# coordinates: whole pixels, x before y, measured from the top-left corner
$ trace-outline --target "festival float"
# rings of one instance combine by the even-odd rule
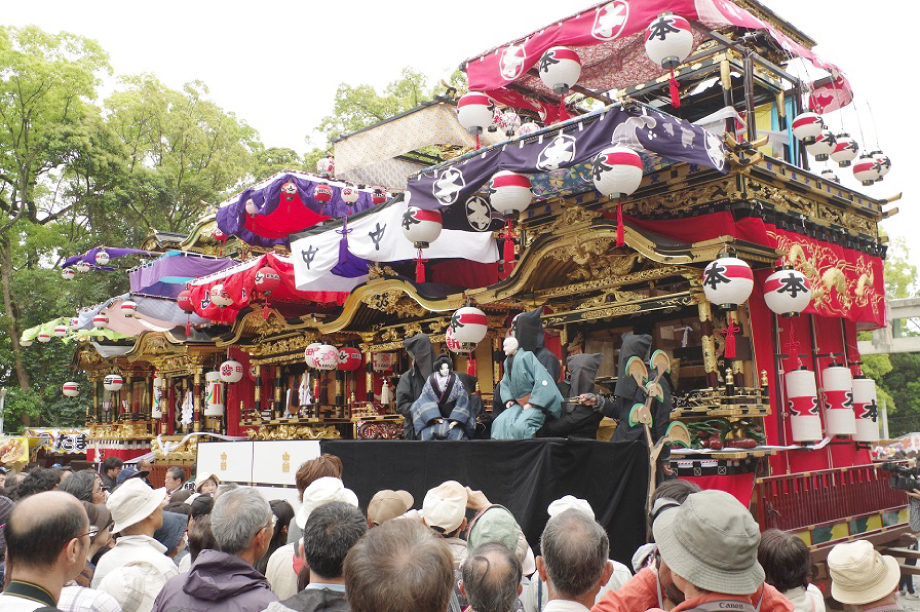
[[[813,54],[814,41],[754,0],[659,0],[640,3],[617,0],[602,3],[463,62],[470,92],[453,93],[339,140],[314,174],[286,170],[222,202],[186,236],[154,234],[145,246],[159,256],[130,271],[132,291],[79,314],[77,367],[87,371],[95,391],[87,412],[91,449],[106,455],[153,453],[169,463],[183,457],[226,480],[268,487],[296,501],[293,476],[301,462],[327,451],[344,458],[346,482],[365,503],[377,489],[401,487],[421,495],[427,486],[453,477],[507,499],[533,542],[542,529],[544,502],[567,493],[587,498],[612,534],[612,555],[625,563],[644,536],[631,527],[644,520],[649,488],[668,474],[729,491],[754,510],[762,528],[784,528],[804,539],[819,564],[833,543],[850,537],[891,545],[907,532],[905,498],[871,462],[869,446],[879,438],[874,383],[861,372],[856,333],[884,326],[883,241],[877,223],[897,211],[878,189],[892,162],[880,152],[863,153],[853,137],[827,127],[855,96],[842,70]],[[433,355],[450,354],[473,438],[483,436],[505,405],[529,401],[499,396],[509,335],[522,335],[525,324],[538,327],[543,372],[560,381],[576,355],[599,355],[596,389],[631,405],[598,425],[598,439],[620,427],[632,443],[553,438],[526,440],[400,441],[416,425],[395,410],[400,376],[414,366],[404,342],[425,333]],[[805,64],[827,76],[812,81],[794,67]],[[849,171],[862,189],[847,187],[835,174]],[[23,339],[51,339],[55,325]],[[524,487],[533,475],[541,490]]]

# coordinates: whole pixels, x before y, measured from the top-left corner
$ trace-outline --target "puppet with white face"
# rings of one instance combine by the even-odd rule
[[[432,374],[428,377],[420,396],[413,404],[411,410],[412,422],[419,440],[455,440],[468,439],[475,430],[475,419],[470,410],[470,397],[458,376],[453,370],[451,359],[448,355],[442,354],[434,361]]]

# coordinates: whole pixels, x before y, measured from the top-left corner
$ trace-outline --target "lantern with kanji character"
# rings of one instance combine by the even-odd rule
[[[71,397],[76,397],[79,393],[79,387],[78,383],[74,382],[65,382],[62,386],[62,392],[64,396]]]
[[[178,294],[176,302],[179,308],[185,312],[189,313],[194,311],[194,309],[191,297],[191,290],[183,290]]]
[[[453,328],[448,327],[445,333],[445,344],[450,351],[457,353],[469,353],[469,348],[457,341]]]
[[[880,169],[880,165],[876,159],[869,153],[865,153],[859,156],[857,161],[853,163],[853,174],[855,178],[861,182],[863,186],[871,186],[881,177]]]
[[[76,273],[74,269],[70,267],[68,267],[61,270],[61,275],[64,280],[71,280],[75,277]]]
[[[314,357],[315,368],[321,370],[334,370],[338,367],[339,359],[339,352],[337,348],[331,345],[324,344],[317,348]]]
[[[826,161],[831,153],[835,152],[836,144],[836,138],[830,130],[824,129],[821,133],[817,135],[812,143],[805,146],[807,152],[813,156],[816,161]]]
[[[522,121],[519,115],[513,110],[509,108],[504,111],[503,116],[503,128],[505,131],[506,136],[512,137],[522,125]]]
[[[638,189],[643,179],[643,163],[639,154],[628,147],[617,145],[607,148],[596,155],[592,163],[592,177],[595,188],[603,195],[613,198],[630,195]],[[616,243],[618,247],[625,246],[625,226],[622,209],[622,204],[618,203],[617,210],[617,239]]]
[[[205,374],[206,385],[205,388],[205,409],[204,416],[221,417],[224,415],[224,389],[221,380],[220,373],[211,371]]]
[[[385,203],[387,200],[387,196],[386,191],[380,188],[375,188],[371,196],[371,200],[374,205],[379,205]]]
[[[811,300],[811,294],[810,283],[805,275],[788,264],[779,268],[766,279],[764,286],[764,298],[769,309],[778,315],[792,315],[799,314],[807,308]]]
[[[269,295],[279,287],[281,283],[281,278],[279,273],[271,266],[265,265],[255,273],[253,281],[255,289],[265,295]]]
[[[358,201],[360,193],[358,189],[354,185],[350,185],[350,184],[343,187],[340,192],[341,198],[348,206],[352,206]]]
[[[132,300],[124,300],[120,306],[120,310],[124,317],[129,318],[133,318],[137,311],[137,303]]]
[[[78,317],[72,317],[69,322],[69,324],[70,328],[75,330],[75,329],[79,328],[80,324],[80,321]]]
[[[319,348],[324,344],[316,342],[310,344],[305,348],[304,355],[304,359],[307,366],[311,368],[315,368],[317,367],[315,359],[316,353]]]
[[[99,250],[95,256],[95,263],[100,266],[104,266],[108,264],[110,260],[109,254],[104,250]]]
[[[876,160],[879,177],[876,182],[882,181],[884,176],[886,176],[890,170],[891,164],[890,158],[881,151],[873,151],[870,155]]]
[[[664,12],[654,19],[647,28],[645,36],[645,50],[650,60],[665,69],[670,71],[669,86],[672,107],[680,107],[679,89],[673,71],[690,55],[693,45],[693,35],[689,23],[683,18],[668,12]]]
[[[879,441],[878,408],[876,382],[870,378],[860,376],[853,379],[852,383],[853,395],[853,405],[856,421],[856,433],[853,439],[857,442],[874,442]]]
[[[727,310],[734,310],[738,305],[747,301],[753,291],[753,272],[747,263],[735,257],[722,257],[710,263],[705,269],[703,275],[703,287],[705,296],[711,303],[716,304]]]
[[[410,205],[402,217],[402,229],[404,236],[412,242],[417,251],[416,274],[416,283],[425,283],[425,276],[424,261],[422,255],[422,250],[429,247],[430,243],[437,239],[442,229],[442,214],[438,211],[421,209]]]
[[[561,95],[565,94],[579,79],[581,72],[581,61],[577,53],[572,49],[557,45],[546,50],[540,60],[538,67],[539,76],[544,85],[555,93]]]
[[[856,434],[856,422],[853,403],[853,378],[850,368],[842,365],[834,364],[822,371],[822,379],[827,432],[829,436],[847,436]]]
[[[475,307],[469,306],[465,306],[455,311],[451,316],[450,327],[456,340],[461,346],[465,346],[467,350],[472,350],[486,335],[488,331],[488,320],[486,314],[481,310]]]
[[[316,201],[322,204],[329,202],[333,196],[333,189],[327,184],[323,183],[315,186],[313,193],[313,196]]]
[[[806,111],[795,117],[792,122],[792,127],[793,135],[802,142],[806,146],[813,143],[815,138],[823,131],[825,127],[822,117],[815,113]]]
[[[116,374],[110,374],[104,377],[103,384],[104,388],[109,391],[119,391],[123,387],[124,383],[124,379],[120,375]]]
[[[107,326],[109,321],[108,317],[101,313],[94,316],[92,320],[93,326],[98,329],[100,329]]]
[[[856,158],[859,150],[859,146],[857,142],[846,133],[841,133],[836,136],[836,142],[834,151],[830,153],[830,158],[834,161],[838,163],[840,167],[847,167],[851,165],[852,160]]]
[[[242,379],[244,372],[242,364],[237,361],[231,359],[221,363],[219,370],[219,377],[222,382],[229,383],[234,383],[238,382]]]
[[[542,129],[537,123],[530,121],[522,124],[517,130],[517,135],[521,137],[529,135],[534,133]]]
[[[233,304],[233,300],[230,298],[228,293],[222,283],[219,283],[211,287],[210,293],[211,302],[221,308],[225,308]]]
[[[362,365],[362,354],[357,348],[351,347],[344,347],[338,350],[338,363],[337,367],[339,370],[348,372],[357,370]]]
[[[460,97],[458,101],[458,118],[459,122],[463,128],[472,134],[477,136],[490,126],[493,122],[494,116],[494,104],[487,94],[476,92],[470,92]]]
[[[804,366],[799,369],[784,373],[788,406],[791,419],[792,439],[796,442],[815,442],[823,439],[821,420],[818,408],[817,389],[816,381],[814,372],[807,370]]]

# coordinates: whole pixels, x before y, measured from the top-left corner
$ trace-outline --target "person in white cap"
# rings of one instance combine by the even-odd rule
[[[119,534],[114,548],[101,557],[93,577],[92,587],[101,590],[100,585],[108,573],[131,562],[144,561],[156,568],[165,580],[177,574],[178,570],[173,560],[166,556],[167,549],[153,537],[155,531],[163,525],[163,508],[165,504],[166,492],[164,488],[152,489],[139,479],[129,479],[117,488],[107,500],[106,505],[114,520],[113,533]]]
[[[467,543],[458,536],[467,525],[466,513],[468,502],[468,489],[456,481],[447,481],[428,491],[423,501],[422,508],[422,520],[427,526],[440,535],[450,547],[454,562],[454,569],[459,570],[467,551]]]
[[[858,612],[873,610],[880,612],[893,612],[903,610],[898,599],[898,586],[900,579],[900,567],[893,557],[881,554],[874,549],[871,543],[865,540],[839,544],[833,547],[827,557],[827,565],[832,582],[831,594],[839,603],[852,606]]]

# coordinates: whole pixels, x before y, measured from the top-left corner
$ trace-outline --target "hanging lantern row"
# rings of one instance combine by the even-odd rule
[[[822,371],[824,410],[828,436],[852,436],[856,442],[875,442],[880,438],[877,420],[877,394],[875,381],[861,376],[854,378],[849,367],[833,364]],[[785,379],[789,413],[791,417],[792,439],[797,442],[816,442],[823,439],[821,419],[815,373],[803,366],[785,374]]]
[[[304,354],[305,363],[310,368],[329,371],[337,369],[343,371],[356,371],[362,363],[362,356],[359,350],[352,347],[345,347],[338,349],[334,346],[322,343],[312,343],[306,347]]]
[[[860,147],[856,141],[844,132],[835,136],[826,126],[820,116],[810,111],[805,111],[797,116],[792,123],[793,134],[817,161],[833,160],[841,167],[852,167],[854,177],[867,187],[882,180],[891,168],[890,158],[880,151],[866,152],[859,154]],[[840,183],[838,178],[826,169],[820,173],[825,179]]]

